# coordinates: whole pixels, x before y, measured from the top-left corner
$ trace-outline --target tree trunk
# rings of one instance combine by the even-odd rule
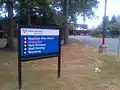
[[[45,19],[46,21],[46,12],[44,10],[43,14],[42,25],[45,25],[46,23]]]
[[[5,47],[6,48],[12,49],[15,48],[14,43],[13,30],[13,2],[9,0],[8,0],[7,4],[8,16],[8,20],[9,18],[8,23],[8,27],[7,32],[8,36],[7,39],[7,43]]]
[[[31,16],[29,11],[29,15],[28,15],[28,25],[30,25],[31,24]],[[29,10],[30,11],[30,10]]]
[[[64,39],[64,44],[68,44],[68,38],[69,34],[68,25],[68,5],[69,7],[68,3],[69,5],[69,0],[65,0],[65,29],[64,34],[65,32],[64,36],[65,34]]]
[[[28,25],[32,24],[31,23],[31,12],[32,10],[30,0],[27,0],[26,3],[28,3],[28,9],[27,7],[28,11]]]
[[[29,4],[28,11],[28,25],[32,24],[31,23],[31,11],[30,6]]]

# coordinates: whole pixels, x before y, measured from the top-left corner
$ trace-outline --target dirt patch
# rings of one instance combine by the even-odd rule
[[[89,90],[84,88],[87,86],[83,85],[83,82],[87,84],[86,85],[91,81],[87,80],[89,79],[88,73],[95,73],[94,70],[95,67],[100,67],[101,65],[101,64],[97,58],[95,58],[100,56],[98,55],[100,54],[96,53],[96,49],[94,49],[94,48],[87,45],[81,44],[70,44],[62,46],[62,57],[61,66],[62,64],[61,69],[61,77],[63,80],[74,88],[74,90]],[[43,71],[47,69],[50,70],[57,70],[57,58],[49,58],[51,59],[46,59],[38,61],[34,61],[28,62],[23,64],[24,69],[28,67],[29,67],[28,70],[33,71]],[[86,82],[89,81],[88,83]]]

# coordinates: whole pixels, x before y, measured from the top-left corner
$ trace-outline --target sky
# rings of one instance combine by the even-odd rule
[[[87,19],[85,23],[88,24],[88,28],[94,28],[98,26],[96,25],[99,25],[102,21],[102,19],[104,15],[104,4],[105,0],[97,0],[100,2],[97,9],[95,11],[95,15],[100,17],[92,20],[88,19]],[[117,15],[120,15],[120,9],[119,11],[120,7],[120,0],[107,0],[107,13],[106,11],[107,15],[107,17],[108,15],[110,20],[114,13],[117,17]],[[77,23],[82,24],[83,22],[82,18],[80,17],[78,17]]]

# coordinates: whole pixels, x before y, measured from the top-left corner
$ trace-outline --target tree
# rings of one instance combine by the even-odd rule
[[[58,8],[62,8],[61,9],[59,13],[61,13],[61,15],[65,16],[64,19],[62,19],[64,23],[64,29],[67,25],[66,24],[68,19],[68,23],[73,22],[75,23],[77,19],[77,16],[80,15],[85,18],[83,18],[85,21],[86,17],[91,18],[92,18],[96,15],[95,14],[93,10],[93,8],[97,8],[97,6],[99,2],[96,0],[59,0],[59,2],[57,6]],[[65,32],[65,41],[67,44],[68,40],[67,42],[68,38],[67,40],[68,36],[68,29],[66,29]],[[53,2],[56,0],[52,0]]]
[[[97,0],[31,0],[35,3],[36,1],[38,4],[39,10],[40,10],[41,6],[45,8],[42,8],[41,11],[44,11],[43,16],[43,21],[47,20],[46,18],[45,20],[46,14],[46,12],[51,12],[52,16],[56,17],[55,18],[55,20],[53,19],[58,26],[59,24],[62,28],[66,28],[67,25],[65,24],[72,22],[76,22],[77,18],[75,18],[79,15],[83,16],[84,17],[93,18],[95,15],[93,9],[93,8],[97,8],[98,2]],[[67,28],[64,33],[65,33],[65,39],[64,37],[65,42],[68,42],[68,35],[69,31],[68,33]],[[46,3],[43,2],[47,1],[46,2]],[[68,13],[68,14],[66,13],[67,11]],[[68,6],[68,11],[67,9]],[[52,13],[51,11],[52,8]],[[24,6],[23,4],[22,6]],[[70,22],[67,22],[68,21]]]
[[[116,15],[113,15],[111,20],[109,24],[109,27],[108,27],[110,30],[112,35],[118,36],[118,32],[119,32],[120,25],[115,16]]]
[[[45,25],[51,23],[55,22],[54,21],[53,17],[55,16],[53,16],[54,14],[50,6],[49,7],[50,3],[46,0],[29,0],[25,2],[25,0],[20,0],[19,2],[20,4],[18,6],[18,10],[20,15],[22,16],[26,15],[24,16],[30,16],[28,18],[29,24],[31,20],[29,19],[33,16],[36,16],[37,19],[41,25]]]
[[[8,29],[7,33],[8,35],[6,48],[14,48],[13,37],[13,28],[14,30],[13,23],[13,10],[16,10],[17,11],[17,15],[20,16],[20,21],[21,19],[23,20],[22,24],[23,23],[27,20],[27,24],[31,24],[31,19],[32,18],[33,21],[34,19],[31,17],[33,16],[37,15],[36,14],[36,13],[40,13],[38,14],[43,16],[38,17],[40,18],[35,20],[38,20],[42,22],[42,25],[51,24],[51,22],[54,23],[54,19],[51,19],[51,17],[53,17],[52,11],[49,6],[47,2],[47,0],[1,0],[0,5],[1,7],[3,3],[4,4],[5,4],[4,10],[5,8],[8,13]],[[28,19],[26,20],[26,16]],[[1,9],[3,8],[2,6]],[[22,18],[25,18],[23,19]]]
[[[117,16],[116,17],[116,21],[120,26],[120,15],[119,15]]]
[[[14,15],[13,10],[17,9],[16,8],[17,3],[15,3],[19,1],[16,0],[1,0],[0,2],[0,7],[2,10],[4,8],[6,13],[7,11],[8,15],[7,17],[6,17],[8,21],[7,28],[8,26],[7,31],[7,43],[5,47],[6,48],[10,48],[11,49],[15,48],[14,42],[14,38],[12,37],[14,37],[14,33],[13,20]],[[1,6],[5,6],[3,7],[1,7]]]
[[[66,8],[66,4],[65,4],[67,0],[57,0],[59,1],[53,0],[26,0],[28,1],[24,0],[14,0],[13,6],[11,6],[11,12],[14,8],[18,13],[18,15],[23,16],[21,17],[25,16],[29,19],[27,19],[29,25],[31,22],[31,17],[32,15],[36,15],[37,12],[39,14],[35,17],[38,18],[35,20],[40,21],[40,24],[44,25],[53,24],[57,24],[63,27],[64,29],[66,26],[66,21],[72,22],[70,21],[74,22],[78,19],[75,18],[79,15],[90,18],[93,18],[95,15],[93,9],[93,8],[97,8],[98,1],[96,0],[69,0],[69,3],[68,14],[66,14],[67,10]],[[68,37],[68,32],[65,32],[65,35],[67,39]],[[12,12],[10,14],[9,10],[8,12],[11,17],[9,18],[13,18],[12,16]],[[10,32],[13,32],[11,29]],[[60,18],[61,20],[58,19]],[[66,38],[65,40],[67,40]],[[65,17],[66,16],[68,17]],[[12,33],[11,34],[12,36]]]
[[[1,2],[0,6],[3,6],[4,6],[4,9],[5,7],[8,13],[8,23],[7,36],[8,34],[7,41],[7,45],[4,47],[9,48],[14,48],[13,37],[13,6],[14,8],[13,1],[15,0],[1,0],[0,4]],[[0,7],[2,8],[3,8],[3,7]]]
[[[101,24],[99,24],[96,29],[99,31],[103,31],[103,25]]]
[[[112,24],[116,23],[116,19],[115,15],[113,15],[111,20],[110,23],[111,24]]]
[[[8,35],[6,48],[15,48],[14,44],[13,35],[13,2],[9,0],[7,2],[7,7],[8,15],[9,21],[8,19],[9,24],[8,22],[8,28],[9,30],[7,32]]]

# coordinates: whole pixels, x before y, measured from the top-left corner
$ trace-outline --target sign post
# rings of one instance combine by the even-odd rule
[[[22,87],[22,62],[24,62],[32,60],[37,60],[45,58],[56,57],[58,57],[58,78],[60,77],[61,65],[61,42],[60,31],[58,27],[42,26],[21,26],[19,27],[18,40],[18,81],[19,89],[23,88]]]
[[[61,55],[59,55],[58,58],[58,78],[60,78],[61,66]]]
[[[18,58],[18,84],[19,90],[21,90],[22,86],[22,72],[21,65],[21,61],[19,57]]]
[[[119,58],[120,50],[120,30],[119,32],[118,43],[117,55],[118,59]]]

